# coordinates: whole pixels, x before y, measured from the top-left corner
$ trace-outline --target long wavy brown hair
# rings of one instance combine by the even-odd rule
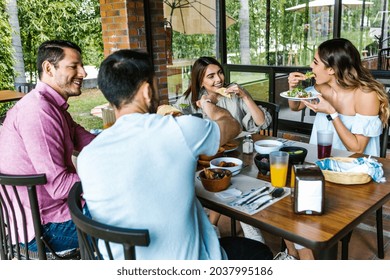
[[[186,100],[192,92],[191,101],[192,105],[196,108],[198,108],[195,102],[201,98],[201,85],[204,78],[205,77],[206,69],[209,65],[215,65],[219,66],[224,75],[224,71],[222,65],[215,58],[209,57],[199,57],[194,63],[191,72],[191,80],[190,85],[183,95],[186,97]]]
[[[360,88],[365,92],[375,91],[380,102],[379,116],[384,126],[388,125],[389,113],[389,99],[385,89],[384,85],[376,80],[369,71],[368,69],[363,66],[359,52],[353,44],[349,40],[342,38],[337,38],[328,40],[320,44],[318,48],[318,54],[320,59],[327,67],[331,67],[335,71],[335,76],[339,85],[347,89],[355,89]]]

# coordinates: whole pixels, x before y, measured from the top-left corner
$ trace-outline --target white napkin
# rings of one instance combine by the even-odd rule
[[[215,195],[221,199],[225,200],[233,198],[238,196],[242,194],[242,191],[241,191],[236,188],[229,188],[225,190],[220,192],[215,193]]]
[[[321,212],[322,194],[322,181],[308,181],[300,180],[299,183],[299,191],[297,199],[297,211],[299,212],[308,211],[312,211]]]

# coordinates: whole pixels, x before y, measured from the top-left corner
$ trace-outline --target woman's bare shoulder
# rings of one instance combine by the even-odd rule
[[[380,103],[376,92],[374,91],[365,91],[361,89],[357,89],[355,93],[355,106],[356,112],[365,115],[377,115],[379,111],[379,109]]]

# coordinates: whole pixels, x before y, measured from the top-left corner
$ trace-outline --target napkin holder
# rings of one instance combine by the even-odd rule
[[[294,212],[298,214],[315,215],[322,215],[324,211],[325,199],[325,180],[323,175],[319,167],[315,165],[293,165],[293,169],[291,181],[293,189]]]

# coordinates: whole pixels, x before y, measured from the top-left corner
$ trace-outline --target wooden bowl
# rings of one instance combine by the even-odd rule
[[[216,173],[226,175],[221,178],[213,179],[209,179],[205,177],[205,172],[204,170],[199,173],[199,176],[203,186],[207,191],[214,192],[219,192],[225,190],[230,186],[231,182],[232,173],[228,170],[225,169],[209,168],[208,169]]]

